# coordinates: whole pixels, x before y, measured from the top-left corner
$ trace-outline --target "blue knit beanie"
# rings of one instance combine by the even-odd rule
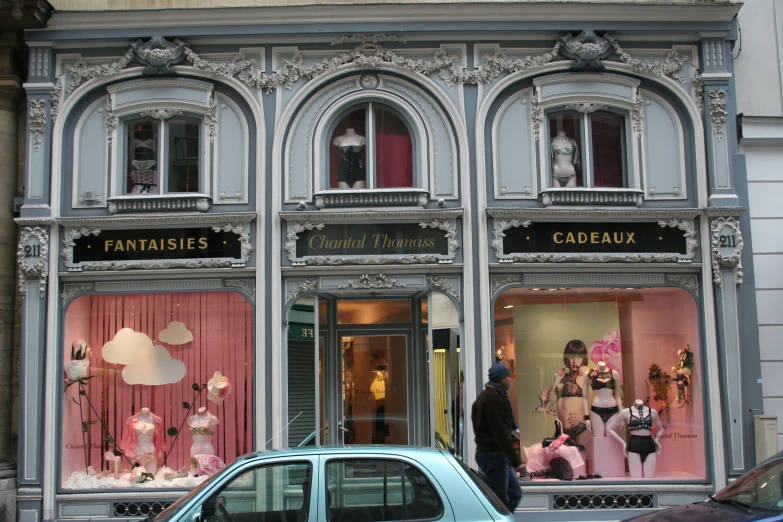
[[[489,370],[488,375],[490,382],[500,382],[505,378],[511,375],[510,369],[503,364],[496,361]]]

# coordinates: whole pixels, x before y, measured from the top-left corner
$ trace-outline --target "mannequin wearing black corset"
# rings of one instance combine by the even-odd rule
[[[338,188],[343,189],[362,189],[366,187],[366,170],[362,157],[366,143],[365,137],[357,134],[353,128],[347,128],[344,134],[333,139],[332,144],[337,147],[340,155],[340,162],[338,172]]]
[[[606,425],[607,433],[618,441],[624,447],[624,453],[627,458],[630,478],[654,478],[657,456],[661,450],[659,440],[664,432],[664,427],[656,410],[646,406],[642,400],[637,399],[630,407],[623,409],[609,420]],[[625,424],[630,436],[628,443],[616,432]],[[656,435],[652,436],[652,426],[656,426]]]

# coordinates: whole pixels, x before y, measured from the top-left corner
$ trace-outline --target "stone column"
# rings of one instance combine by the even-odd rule
[[[0,264],[0,406],[0,446],[0,520],[14,520],[16,516],[16,462],[11,436],[13,395],[12,391],[14,340],[14,306],[16,290],[16,275],[15,256],[17,228],[13,217],[13,198],[17,191],[18,159],[18,113],[23,93],[21,81],[14,73],[15,55],[19,47],[18,35],[12,31],[0,35],[0,196]]]

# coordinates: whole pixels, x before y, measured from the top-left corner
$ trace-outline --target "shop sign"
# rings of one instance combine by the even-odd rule
[[[382,223],[318,224],[293,222],[289,224],[288,241],[284,247],[293,265],[349,264],[354,263],[360,264],[368,260],[382,261],[392,263],[437,263],[452,262],[460,245],[457,241],[455,224],[450,220],[436,221],[421,223]]]
[[[521,222],[513,220],[496,223],[496,238],[499,229],[502,249],[498,254],[501,262],[556,261],[636,261],[671,262],[686,261],[693,257],[696,246],[695,229],[690,221],[626,222]]]
[[[63,255],[70,270],[106,270],[136,268],[212,267],[235,266],[243,264],[252,248],[249,244],[249,233],[244,231],[243,224],[205,227],[161,229],[66,229],[64,242],[66,249]]]
[[[293,323],[289,323],[288,330],[288,340],[314,341],[315,331],[314,324]]]

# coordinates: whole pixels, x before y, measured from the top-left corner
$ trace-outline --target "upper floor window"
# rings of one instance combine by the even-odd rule
[[[404,188],[413,186],[413,143],[410,129],[403,119],[394,111],[383,105],[371,102],[354,108],[339,120],[330,137],[329,172],[329,188],[334,189],[349,189]]]
[[[125,122],[127,141],[127,160],[124,192],[128,194],[197,193],[202,189],[200,180],[202,148],[201,141],[201,119],[179,115],[166,119],[158,119],[150,117],[129,120]]]
[[[595,188],[629,188],[627,162],[625,117],[609,111],[581,112],[567,110],[548,113],[551,188],[572,188],[576,187]]]

